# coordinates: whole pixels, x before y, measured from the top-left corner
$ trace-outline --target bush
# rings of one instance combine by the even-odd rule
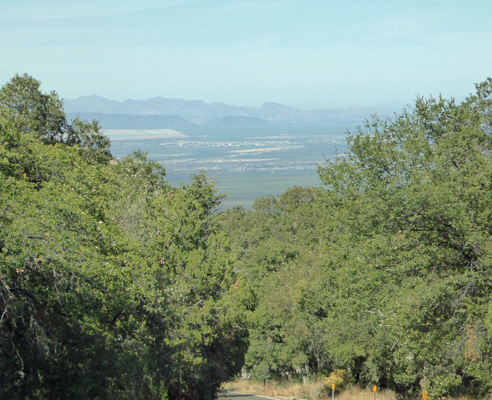
[[[326,393],[331,393],[332,385],[335,385],[335,390],[342,390],[347,388],[351,382],[350,375],[347,370],[341,369],[337,369],[332,371],[329,376],[325,378],[325,382],[322,391]]]

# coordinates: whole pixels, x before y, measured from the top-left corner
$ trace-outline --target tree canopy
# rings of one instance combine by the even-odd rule
[[[68,120],[57,94],[40,92],[40,82],[27,75],[16,76],[0,90],[0,397],[12,399],[214,399],[221,384],[243,371],[258,379],[308,379],[344,369],[345,384],[378,385],[404,395],[416,395],[425,380],[430,398],[466,394],[486,399],[492,391],[492,78],[476,85],[476,92],[462,102],[441,98],[417,98],[415,105],[384,121],[376,116],[347,136],[351,152],[319,166],[318,172],[324,187],[294,187],[279,195],[255,200],[252,211],[238,208],[217,212],[222,197],[204,173],[193,175],[190,183],[174,187],[166,181],[165,168],[138,151],[118,161],[112,159],[109,139],[103,135],[97,121]]]
[[[100,131],[97,122],[68,121],[56,93],[44,94],[35,78],[26,75],[15,77],[0,90],[0,397],[14,399],[110,399],[213,398],[221,383],[240,371],[247,334],[243,321],[243,309],[234,270],[235,257],[226,238],[219,232],[214,211],[220,201],[213,184],[202,174],[195,176],[191,184],[173,187],[166,183],[164,169],[141,153],[132,154],[120,162],[110,162],[109,141]]]
[[[353,384],[385,386],[405,395],[421,391],[419,383],[425,376],[431,397],[464,394],[484,396],[492,390],[491,330],[492,178],[492,79],[477,85],[477,92],[460,103],[442,98],[417,99],[414,106],[391,119],[383,120],[375,116],[348,137],[350,153],[320,166],[318,171],[325,188],[292,188],[277,198],[272,196],[256,201],[253,211],[233,210],[223,214],[224,228],[231,234],[245,264],[243,273],[252,279],[257,303],[250,327],[250,344],[245,363],[252,375],[264,379],[325,374],[339,368],[349,371]]]

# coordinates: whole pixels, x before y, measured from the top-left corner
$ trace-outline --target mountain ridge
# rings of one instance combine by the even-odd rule
[[[159,128],[166,127],[170,128],[188,124],[197,125],[216,124],[225,118],[224,124],[238,124],[243,125],[249,122],[257,126],[263,120],[267,123],[272,123],[278,125],[308,125],[323,126],[358,125],[376,112],[383,117],[393,115],[393,110],[383,107],[357,107],[304,110],[273,102],[265,102],[259,107],[251,107],[232,105],[220,102],[210,103],[200,100],[171,99],[163,97],[157,97],[140,100],[128,99],[121,102],[96,95],[90,96],[81,96],[75,99],[64,99],[64,106],[68,116],[93,116],[104,124],[116,125],[120,128],[127,121],[132,127],[140,122],[145,124],[154,126],[160,118],[161,125],[157,124]],[[172,127],[171,118],[178,125]],[[177,122],[179,118],[186,121]]]

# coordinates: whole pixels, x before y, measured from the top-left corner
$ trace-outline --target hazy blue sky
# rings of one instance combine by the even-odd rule
[[[474,84],[492,75],[492,0],[336,0],[175,0],[0,0],[0,85],[4,84],[17,73],[27,73],[42,81],[44,91],[56,90],[65,99],[94,94],[117,100],[161,97],[192,99],[243,105],[258,106],[263,102],[272,101],[305,109],[318,108],[412,103],[418,93],[425,96],[440,94],[462,98],[474,90]]]

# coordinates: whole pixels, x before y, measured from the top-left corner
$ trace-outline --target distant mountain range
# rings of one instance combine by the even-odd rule
[[[377,112],[382,117],[393,115],[394,110],[380,107],[355,107],[335,109],[321,109],[305,111],[276,103],[265,103],[258,107],[248,107],[229,105],[222,103],[208,103],[198,100],[171,99],[160,97],[143,100],[127,100],[120,102],[94,95],[64,100],[64,107],[68,117],[73,119],[78,115],[82,118],[99,120],[103,129],[161,129],[165,128],[180,129],[200,125],[207,125],[215,127],[254,126],[282,125],[299,126],[353,126],[359,124],[371,115]]]

